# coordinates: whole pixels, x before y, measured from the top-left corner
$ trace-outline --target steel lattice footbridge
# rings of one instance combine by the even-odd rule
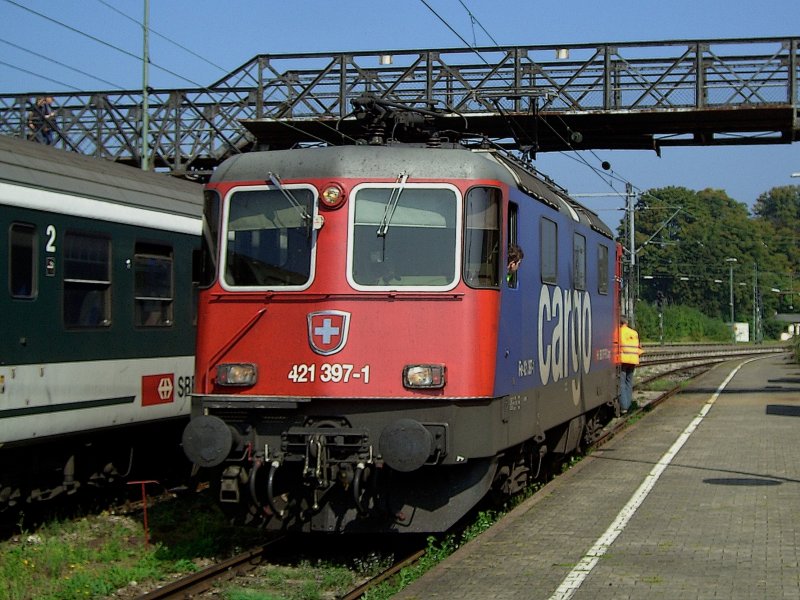
[[[547,46],[527,46],[369,52],[259,55],[205,89],[148,90],[149,142],[155,167],[178,175],[202,178],[229,155],[259,148],[287,148],[300,144],[357,142],[361,133],[356,127],[357,98],[377,98],[383,103],[412,108],[438,121],[439,128],[500,142],[513,149],[532,153],[574,149],[649,149],[657,151],[666,146],[789,143],[799,140],[800,37]],[[141,164],[143,92],[136,91],[41,92],[0,96],[0,134],[21,137],[28,135],[28,115],[37,96],[53,96],[57,113],[54,124],[56,146],[125,163]]]

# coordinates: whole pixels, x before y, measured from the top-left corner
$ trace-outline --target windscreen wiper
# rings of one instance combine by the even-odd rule
[[[385,237],[388,231],[390,223],[399,201],[401,195],[409,176],[407,172],[403,171],[398,176],[396,182],[397,186],[393,188],[386,205],[383,217],[377,231],[377,237]]]
[[[280,191],[287,200],[291,206],[295,208],[300,215],[303,222],[309,234],[310,234],[313,219],[306,209],[292,194],[290,190],[284,187],[279,177],[271,172],[269,172],[267,176],[268,180]]]

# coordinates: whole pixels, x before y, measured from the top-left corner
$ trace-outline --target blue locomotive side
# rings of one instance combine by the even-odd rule
[[[496,356],[496,397],[506,398],[508,418],[520,441],[529,435],[532,426],[539,438],[562,427],[576,431],[606,421],[613,411],[617,392],[617,369],[614,359],[614,342],[619,306],[615,276],[616,246],[606,226],[593,214],[570,199],[563,190],[555,186],[537,186],[532,181],[527,191],[511,188],[506,221],[508,240],[523,249],[525,257],[516,273],[502,286],[501,313],[498,323],[498,346]],[[581,442],[579,436],[564,437],[557,434],[559,451],[571,451]]]

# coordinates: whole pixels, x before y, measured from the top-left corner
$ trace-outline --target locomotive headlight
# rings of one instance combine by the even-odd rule
[[[320,195],[323,206],[330,209],[334,209],[340,207],[344,202],[346,198],[343,188],[340,185],[332,183],[325,186]]]
[[[219,385],[232,386],[247,386],[254,385],[257,380],[257,369],[255,364],[247,363],[231,363],[229,364],[221,364],[217,366],[217,371],[216,382]]]
[[[445,385],[445,379],[446,367],[442,364],[423,364],[419,365],[408,365],[404,367],[403,374],[403,383],[406,388],[443,388]]]

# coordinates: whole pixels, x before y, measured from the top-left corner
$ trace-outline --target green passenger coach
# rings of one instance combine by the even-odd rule
[[[44,500],[129,473],[143,453],[162,452],[158,444],[179,445],[181,427],[189,412],[193,375],[196,306],[192,259],[200,244],[202,196],[201,185],[26,141],[0,136],[0,260],[3,288],[0,292],[0,512],[18,503]]]

